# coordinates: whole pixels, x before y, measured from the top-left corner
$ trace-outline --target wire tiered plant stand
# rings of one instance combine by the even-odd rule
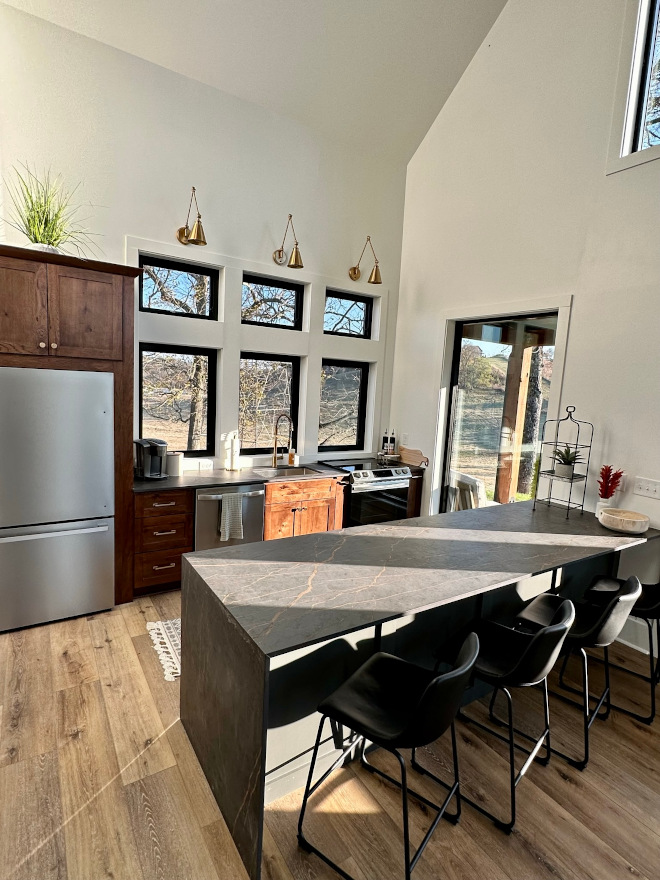
[[[567,415],[561,419],[547,420],[544,425],[542,437],[538,477],[536,483],[533,510],[538,503],[555,504],[566,508],[567,519],[571,510],[578,510],[583,514],[587,479],[593,439],[594,425],[588,422],[574,419],[575,406],[566,406]],[[554,450],[567,448],[579,455],[581,459],[573,469],[571,477],[556,474],[553,458]],[[547,496],[538,497],[542,478],[547,486]],[[555,493],[557,485],[561,486],[563,497]],[[569,492],[566,499],[566,486]],[[582,492],[580,498],[579,491],[581,486]]]

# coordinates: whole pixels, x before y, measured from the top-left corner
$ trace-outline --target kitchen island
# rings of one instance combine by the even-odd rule
[[[183,565],[181,719],[252,880],[259,879],[264,805],[303,784],[316,727],[315,706],[381,644],[383,629],[395,636],[398,621],[441,638],[434,609],[499,590],[544,572],[612,554],[660,535],[654,529],[639,537],[606,531],[591,514],[566,516],[564,509],[542,506],[535,511],[525,502],[229,548],[185,556]],[[331,760],[333,741],[325,743],[319,771]]]

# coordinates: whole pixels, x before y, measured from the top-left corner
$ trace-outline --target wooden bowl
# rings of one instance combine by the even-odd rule
[[[634,534],[640,534],[644,532],[649,528],[650,522],[649,516],[633,511],[614,508],[604,508],[599,511],[598,517],[600,524],[609,529],[622,532]]]

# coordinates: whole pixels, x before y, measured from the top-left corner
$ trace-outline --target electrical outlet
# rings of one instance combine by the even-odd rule
[[[660,481],[650,479],[636,476],[634,484],[633,493],[637,495],[660,499]]]
[[[404,432],[401,436],[401,443],[405,446],[407,446],[409,441],[409,434]]]

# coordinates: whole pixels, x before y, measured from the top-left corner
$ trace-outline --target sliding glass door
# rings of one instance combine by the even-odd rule
[[[524,317],[504,317],[457,323],[452,370],[451,399],[445,460],[442,510],[459,510],[530,499],[533,494],[539,436],[546,417],[553,368],[557,319],[557,313]]]

